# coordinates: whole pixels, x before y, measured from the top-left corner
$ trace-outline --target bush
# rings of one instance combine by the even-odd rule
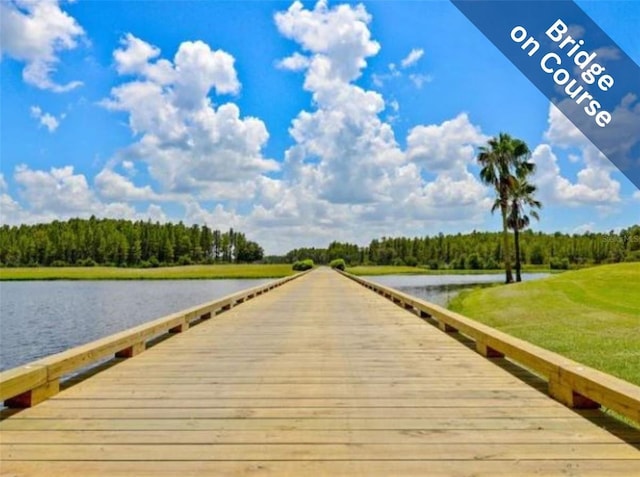
[[[97,265],[95,261],[91,258],[85,258],[87,259],[83,259],[78,262],[78,265],[82,267],[94,267]]]
[[[192,263],[192,262],[191,258],[187,255],[181,255],[178,260],[178,264],[182,266],[191,265]]]
[[[392,266],[401,267],[401,266],[405,266],[405,262],[399,257],[392,259]]]
[[[451,268],[458,270],[464,270],[466,267],[466,257],[465,255],[461,255],[458,257],[453,259],[450,264]]]
[[[487,258],[484,263],[484,269],[488,270],[492,270],[499,269],[500,267],[498,263],[492,258]]]
[[[55,260],[49,265],[52,267],[66,267],[67,265],[68,264],[64,261],[60,260]]]
[[[313,268],[314,264],[313,260],[309,259],[304,259],[306,260],[297,261],[293,264],[292,269],[295,271],[305,271]]]
[[[417,267],[418,263],[418,261],[416,257],[412,256],[408,256],[405,260],[405,264],[410,267]]]
[[[556,257],[554,257],[550,259],[550,269],[561,270],[568,270],[569,268],[569,261],[566,257],[561,259]]]
[[[344,271],[346,267],[346,264],[344,259],[340,258],[339,259],[335,259],[330,262],[330,264],[331,268],[340,270]]]
[[[441,266],[438,260],[433,259],[428,262],[428,265],[431,270],[437,270],[442,267]]]
[[[482,264],[479,256],[477,253],[474,253],[470,254],[466,261],[466,267],[467,269],[478,270],[482,268]]]

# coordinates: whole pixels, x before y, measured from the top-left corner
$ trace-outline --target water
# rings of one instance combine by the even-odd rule
[[[478,287],[484,287],[491,286],[497,283],[504,283],[504,274],[484,274],[470,275],[390,275],[365,277],[368,279],[381,285],[387,286],[416,297],[445,307],[448,302],[461,292]],[[522,273],[522,280],[527,281],[547,277],[549,273]]]
[[[8,369],[130,328],[171,313],[267,282],[267,280],[192,280],[130,281],[52,281],[0,282],[0,370]]]

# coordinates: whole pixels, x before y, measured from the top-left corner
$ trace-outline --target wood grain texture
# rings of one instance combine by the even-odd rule
[[[640,433],[595,410],[570,410],[550,398],[540,383],[502,358],[486,360],[467,344],[423,321],[418,316],[330,270],[320,269],[238,306],[57,394],[54,398],[0,421],[0,475],[5,476],[255,475],[264,476],[339,475],[374,476],[495,475],[640,475]]]

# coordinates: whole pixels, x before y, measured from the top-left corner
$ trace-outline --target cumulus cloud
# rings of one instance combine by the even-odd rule
[[[588,165],[577,174],[577,182],[573,183],[562,175],[556,155],[549,144],[541,144],[535,148],[532,154],[532,160],[537,166],[533,181],[539,186],[540,196],[544,202],[550,202],[561,205],[577,206],[582,205],[608,205],[619,201],[620,184],[610,177],[611,170],[603,167],[600,162],[605,158],[594,160],[601,153],[587,150]]]
[[[111,111],[122,111],[128,115],[130,129],[140,138],[120,154],[124,161],[139,160],[145,162],[151,175],[163,188],[164,192],[189,193],[208,198],[225,199],[238,192],[238,184],[254,180],[263,173],[278,170],[278,163],[261,155],[269,136],[265,125],[260,119],[251,117],[242,118],[238,106],[231,102],[215,107],[209,95],[213,90],[218,95],[239,93],[241,87],[234,65],[234,57],[221,50],[213,50],[206,44],[200,41],[181,43],[172,61],[158,58],[161,53],[159,49],[129,34],[122,41],[122,46],[113,53],[117,71],[124,75],[133,75],[133,79],[112,89],[110,97],[101,103]]]
[[[465,173],[467,166],[475,162],[475,148],[485,143],[489,138],[480,132],[480,128],[471,123],[466,113],[461,113],[456,118],[444,121],[441,125],[417,126],[410,130],[407,139],[407,158],[417,163],[430,172],[453,171]]]
[[[148,185],[141,187],[135,186],[130,180],[108,168],[104,168],[95,178],[94,181],[96,189],[100,196],[105,199],[129,201],[135,201],[156,200],[161,199],[159,195],[153,192],[152,188]]]
[[[414,65],[421,59],[424,54],[424,49],[413,48],[410,52],[405,58],[401,60],[401,64],[402,68],[407,68]]]
[[[66,116],[61,115],[59,119],[49,113],[43,112],[41,108],[37,106],[31,106],[30,111],[32,118],[38,120],[40,126],[46,128],[51,133],[55,131],[59,127],[60,121]]]
[[[0,53],[25,63],[23,78],[26,82],[39,88],[59,93],[68,91],[81,85],[81,81],[74,81],[64,84],[59,84],[52,79],[60,60],[59,55],[62,51],[75,49],[78,45],[78,40],[84,37],[85,32],[75,19],[61,9],[58,0],[9,0],[0,2]]]
[[[455,220],[475,221],[487,211],[488,191],[467,169],[474,160],[474,147],[487,139],[464,113],[439,125],[418,126],[411,131],[404,151],[398,144],[391,124],[379,118],[387,107],[396,113],[400,106],[394,100],[387,103],[380,93],[367,90],[355,84],[370,57],[378,52],[379,44],[372,39],[368,27],[370,18],[364,7],[343,5],[331,9],[322,1],[309,11],[296,2],[285,12],[276,14],[276,24],[283,35],[295,41],[302,50],[279,62],[280,68],[304,72],[304,88],[312,94],[312,109],[299,112],[289,130],[295,144],[286,151],[282,179],[261,178],[255,193],[256,202],[245,224],[255,230],[267,230],[273,227],[302,243],[321,245],[328,240],[337,239],[364,242],[376,235],[388,233],[389,223],[393,221],[395,233],[424,231],[425,222],[434,224]],[[435,180],[423,180],[423,173],[433,173]],[[420,53],[409,54],[411,62],[418,61]],[[390,72],[400,74],[394,64]]]
[[[17,187],[18,200],[10,196],[6,191],[6,187],[0,190],[0,224],[11,224],[47,222],[54,220],[64,220],[77,217],[86,218],[92,216],[118,218],[133,220],[150,220],[167,221],[167,216],[158,204],[150,204],[145,211],[138,211],[124,200],[127,193],[126,184],[120,186],[123,197],[101,197],[91,187],[84,174],[75,173],[73,165],[57,168],[53,167],[49,170],[35,170],[25,165],[18,165],[14,171],[13,179]],[[105,181],[105,174],[101,174],[101,181]]]
[[[549,126],[544,135],[550,144],[541,144],[533,151],[532,160],[538,165],[535,177],[543,199],[563,205],[575,206],[588,204],[604,206],[620,202],[620,183],[610,176],[616,169],[606,157],[594,147],[578,128],[566,118],[558,108],[550,103],[549,116]],[[569,160],[583,167],[577,174],[575,183],[563,176],[558,161],[554,148],[579,150],[579,154],[569,154]]]

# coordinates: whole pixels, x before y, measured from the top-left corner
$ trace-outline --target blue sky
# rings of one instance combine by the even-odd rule
[[[478,182],[474,157],[478,147],[502,130],[528,142],[538,169],[535,179],[544,208],[534,230],[573,232],[614,230],[639,222],[640,193],[618,170],[575,136],[575,130],[536,88],[450,3],[427,1],[343,3],[139,1],[1,1],[0,208],[2,224],[30,223],[90,215],[208,224],[218,228],[236,227],[265,246],[268,253],[280,253],[297,246],[323,246],[336,239],[365,244],[376,236],[417,235],[499,229],[499,219],[489,213],[493,192]],[[576,2],[638,63],[640,59],[640,2]]]

